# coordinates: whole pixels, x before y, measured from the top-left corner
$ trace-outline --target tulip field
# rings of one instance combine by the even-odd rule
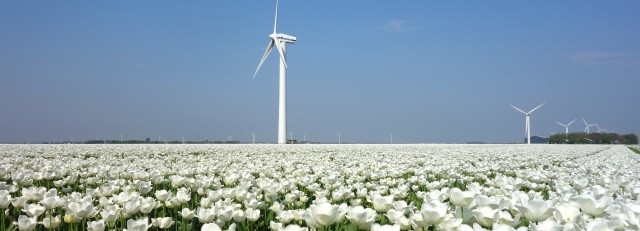
[[[149,144],[111,145],[6,145],[0,145],[0,231],[13,230],[234,230],[242,231],[257,230],[289,231],[302,230],[618,230],[640,230],[640,156],[623,145],[333,145],[209,145],[199,144],[153,145]]]

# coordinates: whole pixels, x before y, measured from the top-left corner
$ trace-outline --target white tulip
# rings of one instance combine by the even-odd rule
[[[533,200],[523,201],[521,206],[517,206],[520,212],[531,222],[539,222],[544,220],[551,216],[554,210],[551,202],[538,199],[531,199]]]
[[[127,228],[123,230],[130,231],[144,231],[148,230],[149,226],[148,219],[147,217],[144,217],[137,220],[129,219],[127,221]]]
[[[477,222],[483,227],[487,228],[491,228],[494,223],[495,221],[496,223],[496,218],[499,217],[499,213],[498,215],[499,210],[493,209],[492,208],[487,206],[483,206],[478,208],[474,210],[474,216]]]
[[[161,229],[165,229],[170,227],[175,223],[172,217],[161,217],[157,218],[152,218],[151,221],[151,225],[157,227]]]
[[[60,215],[57,215],[52,217],[46,216],[44,217],[41,223],[42,223],[45,228],[50,229],[54,229],[58,227],[61,222],[61,218]]]
[[[471,191],[462,191],[458,188],[453,188],[449,191],[450,195],[449,197],[450,199],[452,204],[456,206],[466,207],[470,205],[473,201],[474,199],[475,193]]]
[[[374,193],[372,196],[372,203],[375,210],[379,212],[385,212],[394,207],[393,206],[394,199],[392,195],[386,196],[382,196],[378,193]]]
[[[304,228],[294,224],[289,224],[291,225],[287,225],[283,230],[284,231],[308,231],[308,228],[304,227]]]
[[[245,216],[247,220],[247,221],[254,222],[258,220],[260,215],[260,210],[248,208],[245,211]]]
[[[580,210],[578,207],[571,203],[564,203],[559,205],[555,206],[555,210],[554,215],[557,221],[561,221],[564,223],[572,221],[579,215],[580,215]]]
[[[543,221],[538,223],[539,224],[534,223],[530,223],[530,230],[533,231],[563,231],[564,227],[564,226],[559,224],[552,220],[547,220]]]
[[[8,191],[6,190],[0,190],[0,209],[4,209],[8,208],[8,207],[12,200],[12,198]]]
[[[17,222],[18,228],[21,231],[30,231],[35,229],[38,223],[37,221],[37,217],[29,217],[24,215],[20,215]]]
[[[198,207],[197,210],[197,214],[198,220],[202,223],[210,223],[214,221],[215,217],[215,210],[212,208],[206,208]]]
[[[196,215],[193,210],[189,210],[188,208],[184,208],[178,213],[182,216],[181,217],[187,220],[193,219],[195,216]]]
[[[201,231],[222,231],[222,230],[217,224],[213,223],[207,223],[202,226]]]
[[[90,231],[101,231],[105,230],[105,223],[103,220],[99,220],[97,221],[88,221],[87,224],[87,230]]]
[[[399,231],[401,230],[401,226],[396,224],[397,225],[381,225],[376,223],[371,226],[371,231]]]
[[[30,217],[35,217],[39,216],[45,212],[45,207],[42,206],[37,204],[25,204],[22,210],[24,212]]]
[[[595,199],[593,195],[582,195],[575,198],[574,199],[578,204],[584,213],[596,217],[603,215],[610,202],[610,198],[606,197],[604,197],[598,200]]]
[[[305,222],[310,226],[316,228],[325,227],[331,225],[335,221],[338,216],[338,212],[339,206],[333,205],[329,202],[322,202],[318,204],[312,204],[306,211],[304,218]]]
[[[369,208],[365,208],[361,206],[356,206],[351,208],[350,208],[346,215],[346,218],[351,222],[358,226],[361,229],[368,229],[375,221],[376,216],[377,214],[375,210]]]

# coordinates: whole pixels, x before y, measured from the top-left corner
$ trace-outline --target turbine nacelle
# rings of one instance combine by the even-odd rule
[[[269,37],[274,40],[277,40],[288,43],[295,43],[297,40],[298,39],[294,36],[292,36],[284,34],[279,33],[277,34],[270,34]]]

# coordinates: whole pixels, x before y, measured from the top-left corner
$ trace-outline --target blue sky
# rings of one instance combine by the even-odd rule
[[[492,142],[521,142],[524,135],[524,116],[508,105],[512,104],[526,111],[545,101],[547,103],[532,115],[532,134],[544,136],[565,130],[554,121],[566,122],[583,118],[608,130],[620,133],[640,133],[640,21],[638,1],[367,1],[303,1],[281,0],[278,32],[298,36],[298,43],[287,46],[288,66],[288,130],[299,140],[304,134],[309,141],[337,142],[337,133],[341,133],[343,142],[389,143],[390,133],[396,143],[429,143],[479,141]],[[255,79],[251,78],[269,40],[268,35],[272,32],[275,1],[3,1],[0,8],[0,142],[30,142],[99,139],[125,139],[180,140],[183,134],[187,140],[225,140],[229,138],[249,142],[254,131],[259,142],[275,142],[277,137],[278,90],[277,53],[272,53]],[[569,130],[582,131],[585,125],[578,120]]]

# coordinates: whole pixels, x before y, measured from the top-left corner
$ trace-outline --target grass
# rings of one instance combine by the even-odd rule
[[[629,146],[628,147],[629,149],[638,154],[640,154],[640,149]]]

